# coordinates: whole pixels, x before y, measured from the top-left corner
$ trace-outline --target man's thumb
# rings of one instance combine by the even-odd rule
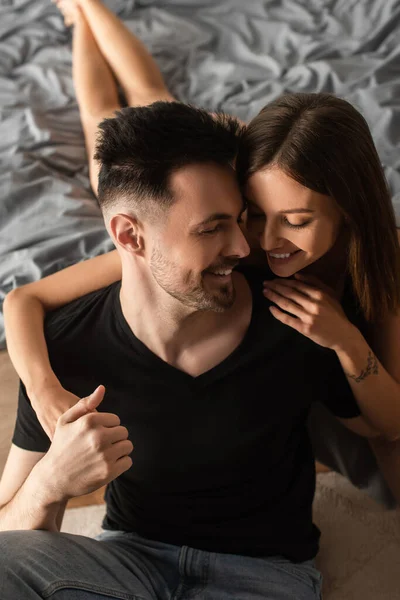
[[[96,409],[102,401],[104,397],[105,393],[105,388],[103,385],[99,385],[94,391],[91,395],[84,399],[86,403],[87,409],[88,412]]]
[[[69,423],[73,422],[77,420],[84,415],[95,410],[104,398],[105,391],[105,387],[103,385],[99,385],[92,394],[87,397],[84,397],[73,406],[64,413],[60,418],[63,423]]]

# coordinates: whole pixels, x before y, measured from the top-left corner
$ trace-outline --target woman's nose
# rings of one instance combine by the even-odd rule
[[[264,251],[268,251],[272,250],[280,246],[281,240],[279,228],[273,226],[267,223],[261,235],[260,240],[260,244]]]

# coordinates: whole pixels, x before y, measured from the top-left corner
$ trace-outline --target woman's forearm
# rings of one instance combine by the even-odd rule
[[[400,437],[400,384],[391,376],[378,359],[360,332],[346,343],[344,347],[336,351],[340,361],[361,411],[368,422],[390,441]]]
[[[23,289],[15,289],[7,295],[4,304],[4,313],[7,344],[7,348],[12,362],[18,374],[25,386],[29,396],[39,393],[41,389],[60,384],[51,367],[48,354],[43,325],[45,313],[42,303],[34,297],[25,293]]]
[[[31,398],[33,393],[39,397],[40,392],[51,387],[61,387],[51,368],[43,328],[45,312],[54,310],[80,297],[107,286],[121,279],[122,268],[118,252],[113,251],[106,254],[84,261],[37,281],[12,291],[7,295],[4,304],[4,312],[8,350],[16,371],[24,383]]]

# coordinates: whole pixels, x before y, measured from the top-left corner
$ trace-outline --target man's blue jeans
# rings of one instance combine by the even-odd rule
[[[184,600],[192,599],[205,600],[320,600],[321,577],[313,561],[295,564],[282,557],[253,558],[229,554],[220,554],[197,550],[186,546],[180,547],[145,539],[135,534],[118,532],[106,532],[97,540],[79,536],[38,531],[14,531],[0,533],[0,600],[36,600],[40,599],[63,600]]]

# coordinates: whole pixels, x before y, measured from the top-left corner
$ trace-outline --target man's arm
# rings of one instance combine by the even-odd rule
[[[23,529],[44,529],[54,531],[59,531],[66,503],[51,502],[47,478],[40,464],[44,454],[21,449],[12,444],[0,483],[0,531]]]
[[[42,529],[58,532],[62,515],[67,501],[71,498],[87,494],[107,484],[132,466],[130,455],[134,447],[128,439],[128,430],[121,426],[119,418],[114,414],[95,411],[104,396],[104,387],[99,386],[92,395],[80,401],[62,415],[58,421],[53,441],[47,453],[33,452],[12,446],[0,486],[0,530],[35,529]]]

